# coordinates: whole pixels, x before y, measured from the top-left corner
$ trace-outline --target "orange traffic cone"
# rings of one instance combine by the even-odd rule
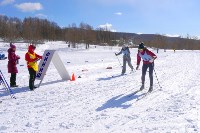
[[[75,81],[75,76],[73,72],[72,76],[71,81]]]

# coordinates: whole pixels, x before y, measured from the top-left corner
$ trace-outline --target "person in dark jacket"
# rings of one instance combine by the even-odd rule
[[[128,46],[124,45],[123,44],[121,51],[119,53],[115,53],[116,57],[117,56],[123,53],[123,61],[122,74],[121,72],[122,76],[126,71],[126,62],[128,62],[128,64],[132,71],[133,71],[133,67],[131,63],[130,51]]]
[[[5,54],[0,54],[0,60],[3,60],[8,58],[4,56],[6,55]]]
[[[154,61],[157,57],[154,53],[150,51],[145,47],[144,48],[144,43],[140,43],[142,44],[139,44],[137,56],[137,65],[136,70],[138,70],[140,63],[142,57],[143,62],[142,71],[142,75],[141,79],[142,81],[142,85],[140,89],[141,90],[143,90],[144,89],[145,77],[147,69],[149,68],[149,72],[150,84],[149,91],[150,93],[153,89],[153,75],[154,65]]]
[[[39,55],[34,52],[36,48],[34,45],[30,45],[28,49],[28,51],[25,55],[25,60],[27,61],[27,65],[30,77],[29,82],[29,87],[31,91],[35,89],[36,88],[34,84],[36,76],[36,72],[38,71],[38,66],[37,61],[40,59],[42,59],[42,56]]]
[[[13,44],[11,44],[9,49],[8,50],[8,73],[11,73],[10,82],[10,87],[18,87],[18,85],[16,85],[16,76],[18,72],[17,65],[17,63],[20,58],[20,57],[15,54],[16,48],[17,47]]]

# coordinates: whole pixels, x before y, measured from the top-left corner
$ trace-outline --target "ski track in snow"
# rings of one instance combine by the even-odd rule
[[[120,75],[121,71],[121,67],[114,53],[119,51],[121,48],[97,47],[86,50],[80,46],[78,49],[67,48],[67,45],[62,42],[49,42],[36,48],[37,53],[42,54],[44,50],[49,48],[58,50],[59,55],[70,75],[74,72],[77,81],[62,81],[57,71],[51,63],[41,86],[33,92],[29,90],[27,86],[29,77],[24,58],[26,51],[26,45],[17,45],[17,50],[16,54],[20,55],[20,64],[25,66],[18,66],[17,83],[21,86],[13,90],[17,99],[11,99],[1,86],[0,91],[0,100],[3,101],[0,105],[0,132],[4,133],[9,132],[45,132],[52,133],[65,132],[72,133],[79,132],[84,133],[93,132],[97,133],[106,132],[112,132],[157,133],[179,132],[196,133],[200,132],[200,89],[199,91],[200,81],[199,77],[200,73],[199,69],[200,63],[198,59],[200,56],[200,51],[177,51],[174,53],[171,49],[164,53],[161,49],[158,54],[153,51],[159,57],[155,61],[155,70],[159,81],[154,74],[154,88],[153,92],[138,101],[136,100],[144,95],[148,90],[149,84],[148,71],[146,77],[145,89],[130,97],[129,95],[140,88],[141,82],[141,64],[140,70],[130,73],[130,69],[127,65],[127,74],[123,76]],[[0,66],[1,69],[4,73],[8,82],[10,76],[7,72],[7,60],[2,60]],[[136,68],[136,55],[137,49],[130,49],[133,67]],[[8,45],[0,42],[0,46],[4,48],[2,50],[6,52]],[[122,56],[118,56],[118,57],[122,65]],[[105,69],[110,66],[114,69]],[[161,84],[162,88],[159,87],[158,82]],[[89,71],[81,71],[86,69]]]

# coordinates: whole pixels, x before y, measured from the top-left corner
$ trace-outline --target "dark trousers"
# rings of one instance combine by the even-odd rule
[[[34,88],[34,84],[36,76],[36,71],[32,68],[28,68],[29,74],[30,75],[29,82],[29,87],[32,91]]]
[[[153,75],[154,63],[150,63],[152,64],[143,64],[142,69],[142,75],[141,80],[142,78],[142,83],[143,85],[145,81],[145,77],[147,69],[149,68],[149,74],[150,82],[150,86],[153,86]]]
[[[16,73],[11,73],[10,82],[10,86],[16,85]]]

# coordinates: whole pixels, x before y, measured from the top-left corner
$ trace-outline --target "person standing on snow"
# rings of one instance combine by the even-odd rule
[[[115,53],[116,57],[117,56],[123,53],[123,61],[122,74],[121,72],[122,76],[126,71],[126,62],[128,62],[128,64],[132,71],[133,71],[133,67],[131,63],[130,51],[128,46],[123,45],[121,51],[119,53]]]
[[[37,48],[33,45],[31,45],[28,47],[28,51],[25,55],[25,60],[27,61],[27,65],[30,77],[29,80],[29,87],[31,91],[35,89],[36,88],[38,88],[34,86],[35,79],[36,77],[36,73],[38,70],[38,66],[37,61],[40,59],[42,59],[42,56],[39,55],[34,52],[34,50]]]
[[[142,74],[141,81],[142,79],[142,85],[140,89],[141,90],[143,90],[144,89],[145,77],[147,69],[149,68],[149,72],[150,84],[149,91],[150,93],[153,89],[153,75],[154,65],[154,61],[157,57],[154,53],[150,51],[145,47],[144,48],[144,44],[142,43],[140,44],[139,44],[137,56],[137,65],[136,70],[138,70],[140,64],[141,58],[143,59]]]
[[[10,82],[10,87],[18,87],[18,85],[16,85],[16,76],[18,72],[17,65],[17,63],[20,58],[19,56],[15,54],[16,48],[17,47],[13,44],[11,44],[9,49],[8,50],[8,73],[11,73]]]

